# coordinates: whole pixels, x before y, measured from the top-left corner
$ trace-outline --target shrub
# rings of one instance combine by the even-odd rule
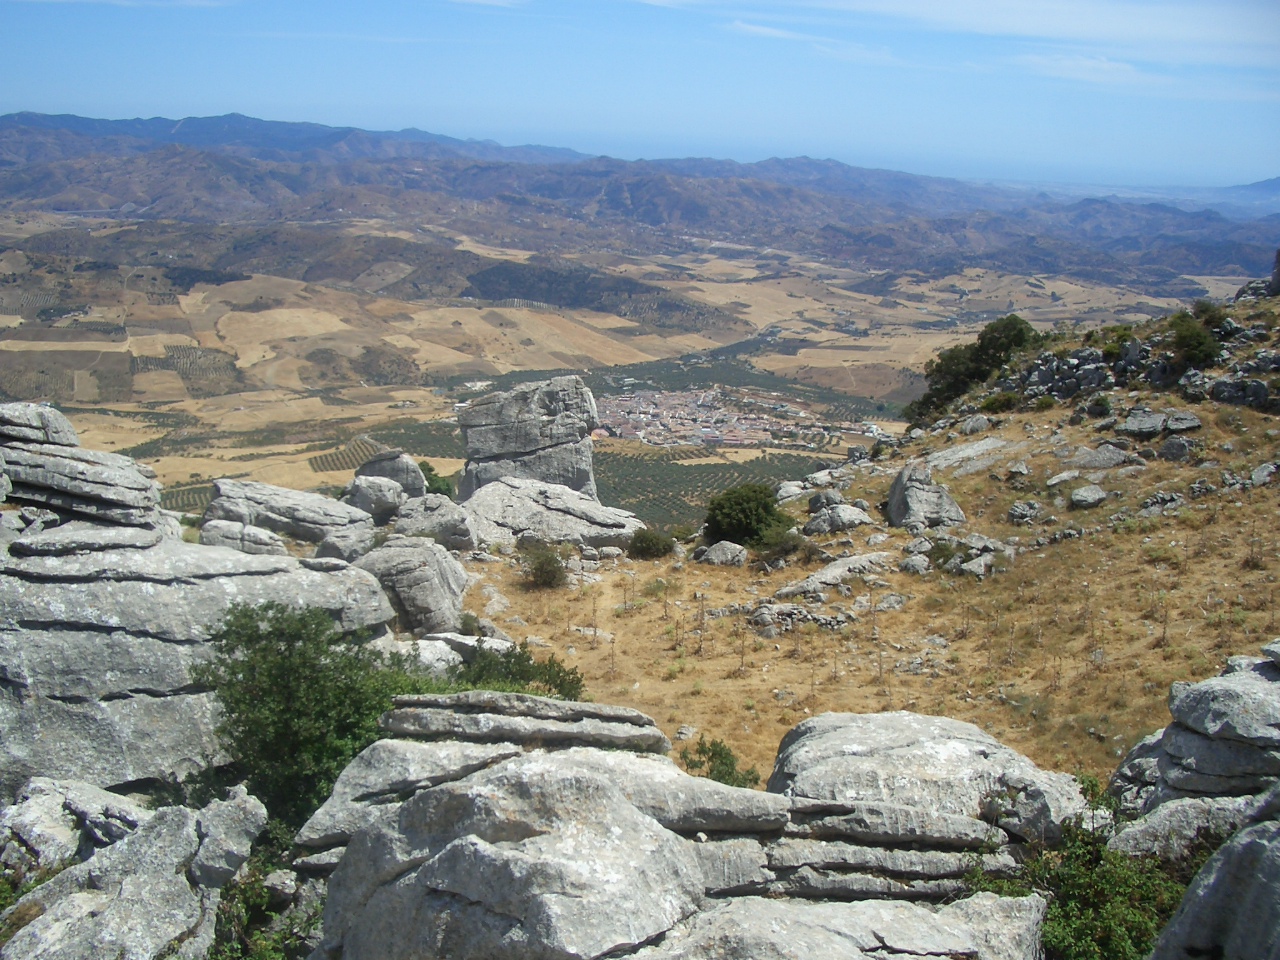
[[[1210,330],[1217,331],[1223,328],[1229,319],[1227,311],[1221,306],[1204,299],[1200,299],[1194,302],[1191,313],[1193,317],[1199,321]]]
[[[523,557],[523,574],[525,585],[530,589],[549,589],[563,586],[567,581],[567,572],[560,554],[548,544],[539,542],[530,542],[520,546]]]
[[[637,559],[655,559],[669,555],[674,551],[675,543],[673,538],[646,527],[639,530],[635,533],[629,545],[628,552],[631,557]]]
[[[1027,322],[1014,313],[986,324],[975,342],[941,350],[937,357],[926,364],[925,375],[929,385],[925,395],[904,407],[904,415],[913,422],[926,419],[968,391],[973,385],[984,382],[991,374],[1007,363],[1017,351],[1038,345],[1043,339]]]
[[[1173,333],[1173,349],[1180,364],[1185,367],[1203,368],[1211,366],[1217,362],[1221,349],[1218,343],[1208,329],[1185,312],[1179,312],[1170,317],[1170,326]]]
[[[482,646],[472,662],[455,669],[452,678],[457,684],[473,688],[510,690],[520,692],[531,692],[568,700],[580,700],[584,694],[585,679],[577,668],[568,667],[553,654],[543,661],[535,660],[527,643],[500,654]]]
[[[727,540],[742,544],[757,544],[770,528],[789,521],[777,508],[773,491],[763,484],[746,484],[723,491],[709,501],[705,524],[705,536],[709,543]]]
[[[455,495],[455,489],[453,483],[447,478],[440,476],[428,461],[420,461],[419,465],[425,480],[425,489],[427,493],[444,495],[452,499]]]
[[[1000,413],[1012,411],[1019,405],[1020,399],[1017,394],[1005,391],[996,393],[986,398],[981,404],[981,408],[984,412],[995,413]]]
[[[704,735],[700,735],[698,742],[692,751],[687,747],[680,748],[680,759],[688,771],[735,787],[755,787],[761,778],[755,768],[738,769],[738,759],[731,748],[722,740],[716,739],[708,742]]]
[[[1057,405],[1056,399],[1050,395],[1046,394],[1037,398],[1033,404],[1033,408],[1038,411],[1046,411],[1053,408]]]
[[[773,561],[799,553],[803,561],[810,562],[820,557],[822,552],[818,545],[807,537],[793,529],[789,520],[768,528],[758,540],[757,549],[763,560]]]
[[[234,605],[210,641],[215,651],[212,661],[194,668],[195,681],[216,691],[224,711],[217,730],[231,756],[243,768],[250,786],[275,818],[298,827],[328,796],[339,773],[358,752],[378,737],[378,717],[389,707],[392,695],[444,687],[424,676],[408,675],[402,663],[389,661],[378,652],[337,634],[331,617],[322,609],[297,610],[275,602],[256,606]]]
[[[461,616],[460,620],[459,633],[466,636],[481,637],[483,633],[479,617],[475,614],[471,612],[464,612]]]

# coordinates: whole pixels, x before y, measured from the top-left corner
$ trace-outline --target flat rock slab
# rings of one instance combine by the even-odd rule
[[[643,523],[631,513],[602,505],[591,497],[563,485],[513,477],[502,477],[481,487],[464,505],[481,545],[512,544],[527,540],[595,547],[625,547]]]
[[[160,487],[155,481],[154,472],[123,456],[75,447],[27,442],[10,442],[4,446],[4,470],[12,484],[10,499],[41,504],[51,509],[72,513],[102,522],[141,526],[156,526],[159,522]]]
[[[1072,776],[1042,770],[1025,757],[970,724],[948,718],[900,712],[877,714],[824,714],[801,723],[784,736],[767,789],[793,797],[803,809],[812,812],[816,806],[805,801],[833,804],[872,803],[905,808],[913,814],[947,815],[987,822],[1025,839],[1055,838],[1065,820],[1088,809]]]
[[[227,520],[264,528],[298,540],[319,543],[331,532],[353,526],[372,526],[373,520],[369,513],[320,494],[303,492],[258,482],[221,479],[214,482],[215,497],[205,512],[204,520]]]
[[[427,742],[400,740],[380,740],[363,750],[343,771],[336,782],[330,797],[299,830],[294,842],[302,846],[324,848],[348,843],[355,832],[370,825],[376,813],[386,816],[387,808],[396,807],[415,792],[464,777],[522,753],[522,748],[513,744],[486,744],[445,741]]]
[[[73,521],[56,527],[20,536],[10,544],[10,553],[19,556],[66,556],[70,554],[125,549],[148,549],[160,543],[164,536],[157,530],[134,527],[105,526],[84,521]]]
[[[79,447],[79,439],[73,426],[66,416],[52,407],[28,403],[0,403],[0,442],[21,441],[75,447]]]
[[[991,455],[1008,446],[1009,442],[997,437],[989,437],[981,440],[953,446],[928,454],[924,460],[931,469],[952,469],[962,466],[971,461]]]
[[[882,572],[887,569],[894,559],[893,554],[884,551],[858,555],[834,561],[808,577],[788,584],[776,591],[775,597],[781,599],[810,594],[832,588],[856,576]]]
[[[939,850],[899,849],[824,841],[784,838],[765,847],[766,862],[771,869],[779,871],[805,867],[866,872],[913,879],[961,878],[977,864],[985,873],[1006,876],[1016,872],[1017,862],[1007,853],[980,855]]]
[[[448,710],[460,713],[478,713],[566,722],[589,719],[629,724],[641,727],[657,728],[656,722],[646,714],[632,708],[586,702],[557,700],[529,694],[479,690],[475,690],[452,694],[425,694],[396,696],[392,703],[397,707]]]
[[[658,728],[592,719],[564,721],[483,713],[463,713],[425,708],[397,708],[383,715],[380,725],[393,735],[426,740],[455,739],[483,743],[506,742],[537,745],[578,745],[666,754],[671,744]]]
[[[862,843],[910,846],[915,845],[946,849],[974,850],[1007,842],[1008,838],[1001,830],[976,818],[946,813],[936,813],[923,808],[891,803],[861,802],[845,804],[836,812],[817,812],[802,802],[792,810],[792,822],[787,830],[788,835],[809,838],[845,838]]]
[[[1173,718],[1186,727],[1212,738],[1240,741],[1269,749],[1280,748],[1280,683],[1269,681],[1252,672],[1224,675],[1193,684],[1175,684],[1171,687],[1169,707]]]

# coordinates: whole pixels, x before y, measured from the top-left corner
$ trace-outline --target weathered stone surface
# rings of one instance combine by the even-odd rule
[[[484,744],[446,741],[426,742],[403,740],[380,740],[366,748],[345,768],[335,784],[330,797],[302,827],[295,838],[295,843],[309,847],[328,847],[347,843],[353,834],[372,823],[375,806],[382,815],[420,790],[463,778],[496,763],[521,754],[522,750],[518,745],[500,743]]]
[[[845,504],[844,496],[837,490],[823,490],[810,496],[808,503],[808,513],[815,514],[829,507]]]
[[[124,456],[49,443],[10,441],[4,447],[4,471],[11,482],[10,500],[39,504],[59,512],[70,513],[102,522],[126,525],[155,527],[160,523],[159,507],[160,489],[151,470]]]
[[[901,849],[816,840],[795,839],[787,837],[770,844],[765,848],[766,864],[773,870],[782,871],[804,867],[857,871],[909,879],[961,878],[975,866],[980,866],[985,873],[1006,876],[1016,872],[1017,864],[1011,855],[1003,852],[975,857],[972,853],[943,850]]]
[[[356,960],[405,960],[440,956],[456,960],[524,960],[531,957],[590,958],[643,945],[695,912],[704,893],[703,873],[692,846],[635,809],[609,780],[583,772],[552,754],[534,753],[515,758],[462,780],[421,791],[401,807],[397,822],[357,833],[330,881],[324,919],[324,942],[315,956]]]
[[[764,847],[754,838],[736,838],[713,842],[695,843],[692,848],[702,870],[706,893],[710,896],[732,893],[763,892],[764,886],[776,879],[776,875],[768,869]]]
[[[15,556],[67,556],[72,554],[122,549],[146,549],[158,545],[164,537],[160,530],[135,527],[108,526],[82,521],[71,521],[45,530],[38,524],[11,542],[9,552]]]
[[[561,485],[513,477],[501,477],[489,482],[463,504],[472,521],[480,545],[514,543],[528,539],[551,543],[565,543],[598,547],[624,547],[643,524],[634,515],[622,510],[601,505],[591,497]]]
[[[1202,429],[1202,422],[1195,414],[1188,411],[1174,411],[1169,413],[1165,426],[1165,430],[1170,433],[1182,433]]]
[[[376,454],[364,462],[355,472],[355,477],[380,477],[390,479],[399,485],[408,499],[423,497],[426,492],[425,478],[417,462],[409,455],[398,449],[392,449]]]
[[[395,736],[426,740],[454,739],[482,743],[505,742],[540,744],[559,746],[580,745],[645,752],[666,753],[670,748],[669,740],[656,728],[586,717],[574,720],[562,720],[483,713],[460,713],[453,710],[422,707],[400,707],[385,714],[382,719],[382,727]]]
[[[58,553],[71,539],[56,528],[25,537],[29,555],[0,554],[0,671],[8,694],[0,699],[0,790],[5,797],[33,775],[85,781],[101,786],[186,775],[222,755],[213,734],[217,718],[213,695],[192,688],[190,668],[209,655],[204,642],[221,622],[229,604],[273,601],[319,607],[329,612],[343,631],[378,627],[394,614],[373,576],[352,568],[330,573],[309,570],[293,558],[257,556],[165,539],[146,549],[94,549],[67,554]]]
[[[1280,775],[1280,749],[1271,749],[1248,742],[1224,737],[1209,737],[1175,722],[1165,729],[1160,742],[1161,748],[1181,767],[1207,776],[1232,777],[1255,775],[1272,776]]]
[[[319,559],[334,559],[352,563],[367,554],[374,548],[376,541],[375,531],[372,525],[353,525],[330,532],[316,548],[315,557]]]
[[[965,436],[971,436],[991,429],[991,421],[986,417],[980,414],[976,414],[965,419],[959,426],[959,432]]]
[[[1171,436],[1162,443],[1157,452],[1158,457],[1163,460],[1174,462],[1182,462],[1189,459],[1193,449],[1189,441],[1179,436]]]
[[[447,679],[453,670],[463,665],[464,659],[447,644],[437,639],[421,638],[410,638],[406,635],[388,634],[370,642],[371,646],[385,655],[403,657],[410,664],[439,679]]]
[[[1280,956],[1280,786],[1269,792],[1252,818],[1254,822],[1234,835],[1205,864],[1190,884],[1179,908],[1159,936],[1149,960],[1191,960],[1198,957],[1212,957],[1227,960],[1274,960]]]
[[[85,860],[99,848],[122,839],[152,816],[152,812],[129,800],[80,781],[61,781],[36,776],[18,791],[13,805],[0,812],[0,864],[23,873],[40,868],[52,868],[74,860]]]
[[[376,525],[382,525],[390,521],[396,514],[407,498],[405,492],[398,482],[385,477],[373,476],[356,476],[348,487],[343,497],[343,502],[370,515]]]
[[[353,567],[373,574],[386,590],[406,629],[427,632],[456,631],[460,625],[463,595],[469,583],[465,569],[444,547],[428,539],[393,535],[383,544],[356,561]]]
[[[1168,418],[1166,414],[1157,413],[1145,408],[1140,408],[1131,412],[1124,422],[1117,425],[1116,432],[1140,439],[1150,439],[1156,437],[1165,429]]]
[[[834,561],[813,574],[800,580],[788,584],[776,591],[775,596],[782,599],[819,592],[837,585],[853,577],[884,571],[894,559],[891,553],[881,551],[849,557]]]
[[[966,518],[960,507],[943,487],[932,482],[932,474],[929,465],[922,461],[913,461],[905,466],[894,480],[888,495],[887,515],[891,525],[918,531],[926,528],[964,523]]]
[[[1009,446],[1009,442],[998,437],[988,437],[980,440],[948,447],[929,453],[924,460],[931,469],[955,470],[959,473],[971,472],[971,468],[977,464],[988,464],[996,462],[992,454]],[[1005,450],[1003,455],[1007,456],[1013,450]]]
[[[991,893],[980,893],[948,904],[935,910],[935,915],[945,921],[964,925],[977,945],[980,960],[1042,960],[1042,926],[1047,910],[1047,902],[1037,894],[1024,897],[1001,897]]]
[[[823,535],[841,532],[861,526],[874,523],[873,519],[864,511],[850,505],[836,505],[822,510],[811,518],[802,529],[805,535]]]
[[[229,548],[247,554],[286,556],[288,552],[283,540],[276,534],[268,530],[234,521],[210,520],[203,524],[200,533],[200,541],[203,545]]]
[[[1268,681],[1251,672],[1214,677],[1196,684],[1176,684],[1171,688],[1169,707],[1174,719],[1190,729],[1216,739],[1236,740],[1270,749],[1280,748],[1280,683]]]
[[[74,447],[79,447],[79,440],[73,425],[62,413],[51,407],[39,404],[17,402],[0,404],[0,443],[19,441]]]
[[[806,803],[802,800],[793,805],[792,821],[786,832],[795,837],[819,839],[839,838],[862,844],[915,846],[922,845],[951,850],[976,850],[994,844],[1004,844],[1008,839],[1003,831],[977,818],[960,814],[934,812],[923,807],[891,802],[859,801]]]
[[[252,822],[266,823],[265,809],[255,799],[241,795],[225,804],[218,802],[198,812],[180,807],[163,807],[131,834],[35,888],[16,905],[14,914],[32,918],[0,950],[1,960],[35,960],[39,958],[90,960],[113,957],[141,960],[168,957],[196,960],[205,956],[212,943],[219,888],[247,858],[250,850],[244,838]]]
[[[205,512],[204,520],[228,520],[265,528],[298,540],[320,543],[332,532],[354,526],[370,526],[373,521],[367,512],[322,495],[293,490],[258,482],[221,479],[214,482],[215,497]]]
[[[1108,842],[1108,848],[1133,856],[1156,856],[1165,860],[1181,860],[1191,853],[1202,833],[1221,838],[1232,834],[1248,821],[1260,804],[1256,797],[1182,798],[1163,803],[1147,814],[1124,825]]]
[[[1107,500],[1107,492],[1095,484],[1091,484],[1072,491],[1070,500],[1073,508],[1080,509],[1090,509],[1102,505]]]
[[[711,545],[700,551],[695,551],[694,558],[696,562],[716,566],[745,566],[748,558],[748,552],[745,547],[727,540],[723,540]]]
[[[899,571],[919,575],[923,575],[929,573],[932,569],[932,564],[927,556],[920,554],[914,554],[903,559],[899,564]]]
[[[427,494],[408,501],[401,507],[396,519],[395,532],[407,536],[423,536],[431,538],[450,550],[473,550],[480,544],[470,514],[464,508],[445,496],[438,494]]]
[[[467,449],[467,462],[459,486],[459,499],[466,501],[487,484],[503,478],[523,478],[567,487],[593,500],[597,497],[592,466],[591,431],[599,424],[594,398],[579,377],[572,376],[521,385],[515,389],[479,398],[457,415]]]
[[[1067,460],[1068,465],[1085,470],[1094,470],[1109,469],[1121,466],[1130,461],[1131,455],[1120,449],[1109,444],[1103,444],[1094,450],[1084,446],[1074,455]]]
[[[1072,776],[1043,770],[972,725],[951,719],[900,712],[883,714],[825,714],[803,722],[784,736],[769,784],[770,791],[827,803],[877,802],[989,822],[1027,840],[1057,839],[1063,822],[1088,808]]]

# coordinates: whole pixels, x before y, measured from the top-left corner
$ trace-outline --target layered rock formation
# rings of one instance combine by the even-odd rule
[[[422,497],[426,492],[425,478],[417,462],[409,455],[398,449],[392,449],[373,455],[356,470],[355,477],[375,477],[389,479],[399,485],[406,498],[411,499]]]
[[[625,547],[643,523],[631,513],[599,504],[593,497],[561,485],[511,477],[503,477],[485,485],[463,505],[470,516],[477,540],[482,544],[512,544],[527,540],[595,547]]]
[[[964,512],[946,490],[940,485],[933,483],[931,467],[926,461],[913,461],[904,466],[893,482],[889,492],[886,514],[891,525],[918,532],[930,527],[964,524],[966,518]]]
[[[1006,844],[1050,836],[1085,805],[1070,776],[1047,773],[967,724],[907,714],[821,716],[793,731],[783,746],[768,793],[742,789],[687,775],[662,755],[669,745],[650,719],[631,710],[499,694],[474,693],[451,697],[404,698],[382,721],[391,738],[370,746],[342,775],[331,798],[301,831],[296,841],[315,851],[298,865],[313,870],[338,864],[330,880],[323,943],[313,958],[594,958],[623,953],[659,960],[716,956],[860,958],[885,954],[987,958],[1038,958],[1043,900],[986,895],[942,906],[963,888],[962,875],[976,864],[998,874],[1016,869]]]
[[[216,520],[230,521],[266,529],[304,542],[319,543],[332,534],[362,528],[372,528],[373,519],[368,512],[319,494],[297,491],[258,482],[221,479],[214,482],[215,494],[204,515],[205,522]]]
[[[354,564],[355,568],[372,574],[384,588],[396,609],[404,630],[431,633],[456,631],[460,625],[463,595],[469,582],[467,573],[445,548],[427,538],[392,535],[383,545],[372,550]]]
[[[467,448],[467,461],[459,487],[459,500],[466,501],[485,485],[503,478],[521,478],[565,486],[591,499],[597,498],[593,472],[591,431],[599,424],[594,398],[579,377],[571,376],[521,385],[509,391],[496,393],[478,399],[457,415]]]

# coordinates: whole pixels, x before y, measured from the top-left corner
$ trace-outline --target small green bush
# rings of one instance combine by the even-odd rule
[[[479,617],[475,614],[471,612],[464,612],[461,616],[460,620],[459,633],[465,636],[479,637],[483,636],[483,632]]]
[[[1002,413],[1011,411],[1017,408],[1020,402],[1020,398],[1016,393],[1005,391],[991,395],[984,400],[981,405],[982,411],[990,413]]]
[[[688,771],[731,786],[740,787],[754,787],[760,782],[760,776],[756,768],[738,769],[738,759],[734,752],[723,740],[715,739],[708,742],[704,735],[700,735],[697,743],[692,751],[687,747],[682,747],[679,754],[682,762]]]
[[[1215,331],[1222,329],[1225,325],[1229,318],[1226,308],[1207,300],[1201,299],[1194,302],[1191,312],[1192,316],[1208,328]]]
[[[657,559],[669,555],[674,551],[675,543],[673,538],[647,527],[639,530],[635,533],[629,545],[628,552],[631,557],[637,559]]]
[[[789,526],[789,521],[777,508],[773,491],[763,484],[745,484],[725,491],[713,497],[709,503],[705,523],[705,536],[708,544],[726,540],[746,545],[757,545],[770,528],[785,523]]]
[[[563,560],[558,552],[548,544],[537,542],[522,544],[524,584],[530,589],[551,589],[564,586],[567,581],[567,572]]]
[[[1212,366],[1219,358],[1221,347],[1208,329],[1186,312],[1179,312],[1170,317],[1170,325],[1173,335],[1173,348],[1180,365],[1199,369]]]
[[[1046,394],[1037,398],[1032,407],[1037,411],[1046,411],[1053,408],[1057,405],[1057,400],[1051,395]]]
[[[455,495],[455,489],[453,483],[447,478],[440,476],[428,461],[420,461],[419,466],[424,476],[426,493],[443,495],[452,499]]]
[[[502,689],[520,692],[530,692],[567,700],[582,700],[586,681],[578,669],[566,665],[553,654],[543,661],[535,660],[527,643],[500,654],[482,646],[473,661],[458,668],[452,674],[453,681],[460,686],[483,689]]]

